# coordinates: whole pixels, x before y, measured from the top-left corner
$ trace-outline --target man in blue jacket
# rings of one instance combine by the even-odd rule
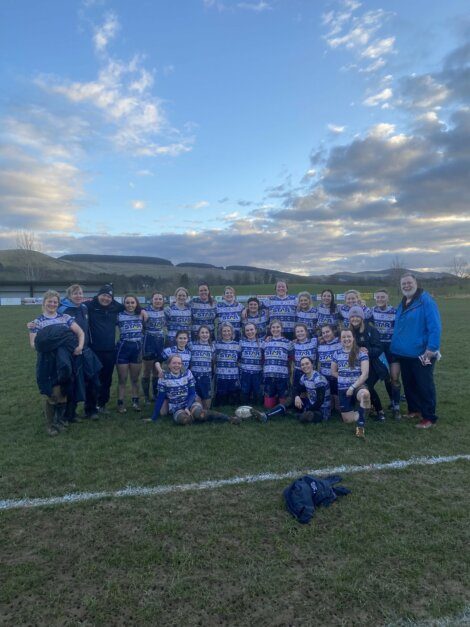
[[[108,413],[105,407],[109,400],[113,373],[116,358],[115,349],[115,338],[117,318],[119,313],[125,308],[114,299],[113,285],[108,284],[103,286],[92,300],[86,303],[88,310],[89,331],[90,347],[103,365],[100,374],[100,388],[96,401],[98,412],[104,414]]]
[[[421,420],[416,426],[421,429],[427,429],[433,426],[438,418],[436,414],[436,393],[433,375],[435,363],[439,353],[441,334],[441,324],[439,312],[436,304],[430,294],[418,287],[416,279],[412,274],[408,273],[401,277],[400,285],[403,294],[403,298],[397,310],[394,330],[391,345],[391,353],[399,358],[404,389],[408,405],[409,415],[420,416]]]

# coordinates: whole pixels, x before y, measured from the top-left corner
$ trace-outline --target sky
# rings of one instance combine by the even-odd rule
[[[186,261],[228,265],[250,265],[307,274],[384,269],[398,263],[419,270],[448,270],[455,258],[470,260],[470,14],[466,0],[361,1],[351,0],[8,0],[0,1],[0,142],[0,249],[15,248],[19,231],[33,232],[41,250],[54,256],[70,253],[153,255],[178,263]]]

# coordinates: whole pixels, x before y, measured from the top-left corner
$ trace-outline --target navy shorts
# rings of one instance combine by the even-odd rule
[[[269,398],[286,398],[288,394],[289,382],[288,377],[265,377],[264,382],[264,395]]]
[[[164,340],[163,336],[152,335],[150,334],[145,334],[143,341],[143,359],[147,361],[162,361],[162,353],[164,344]]]
[[[116,358],[116,362],[118,365],[129,364],[140,364],[142,360],[142,343],[139,341],[120,341],[117,345]]]
[[[220,395],[229,394],[234,392],[238,392],[240,389],[240,384],[238,379],[232,379],[216,378],[216,384],[217,394]]]
[[[263,379],[263,375],[262,371],[257,372],[253,372],[241,371],[240,378],[241,392],[249,396],[252,394],[254,398],[261,396],[261,390]]]
[[[211,383],[211,376],[208,374],[203,374],[193,373],[195,381],[195,387],[197,396],[202,400],[207,400],[212,398]]]
[[[299,385],[300,383],[300,380],[303,374],[302,370],[295,368],[294,367],[293,382],[293,386],[295,390]]]
[[[357,393],[362,389],[368,389],[364,385],[357,389],[352,396],[346,396],[347,389],[342,389],[338,390],[339,401],[340,405],[341,412],[344,413],[354,411],[356,406],[357,400]]]

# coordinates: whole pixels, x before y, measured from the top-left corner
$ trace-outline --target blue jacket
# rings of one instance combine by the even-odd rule
[[[119,313],[125,309],[123,305],[114,300],[109,305],[104,306],[99,303],[97,296],[86,303],[88,310],[89,333],[90,347],[96,351],[113,351],[115,347],[115,342],[116,326]]]
[[[436,351],[440,348],[441,328],[441,321],[437,305],[429,293],[420,290],[415,296],[408,306],[404,308],[405,298],[400,304],[397,310],[393,335],[390,349],[393,354],[404,357],[416,358],[423,354],[426,349]]]
[[[350,490],[342,486],[335,485],[342,481],[342,477],[333,475],[320,479],[309,475],[305,475],[296,480],[283,491],[286,508],[300,523],[305,524],[309,523],[315,512],[315,508],[319,506],[329,507],[339,496],[343,496],[349,494]]]

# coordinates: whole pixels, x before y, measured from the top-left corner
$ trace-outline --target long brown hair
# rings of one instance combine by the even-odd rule
[[[348,356],[348,364],[351,369],[355,366],[356,361],[358,357],[359,351],[360,349],[356,342],[354,334],[352,330],[350,329],[342,329],[341,333],[341,337],[344,332],[348,332],[351,333],[353,341],[351,349]]]

